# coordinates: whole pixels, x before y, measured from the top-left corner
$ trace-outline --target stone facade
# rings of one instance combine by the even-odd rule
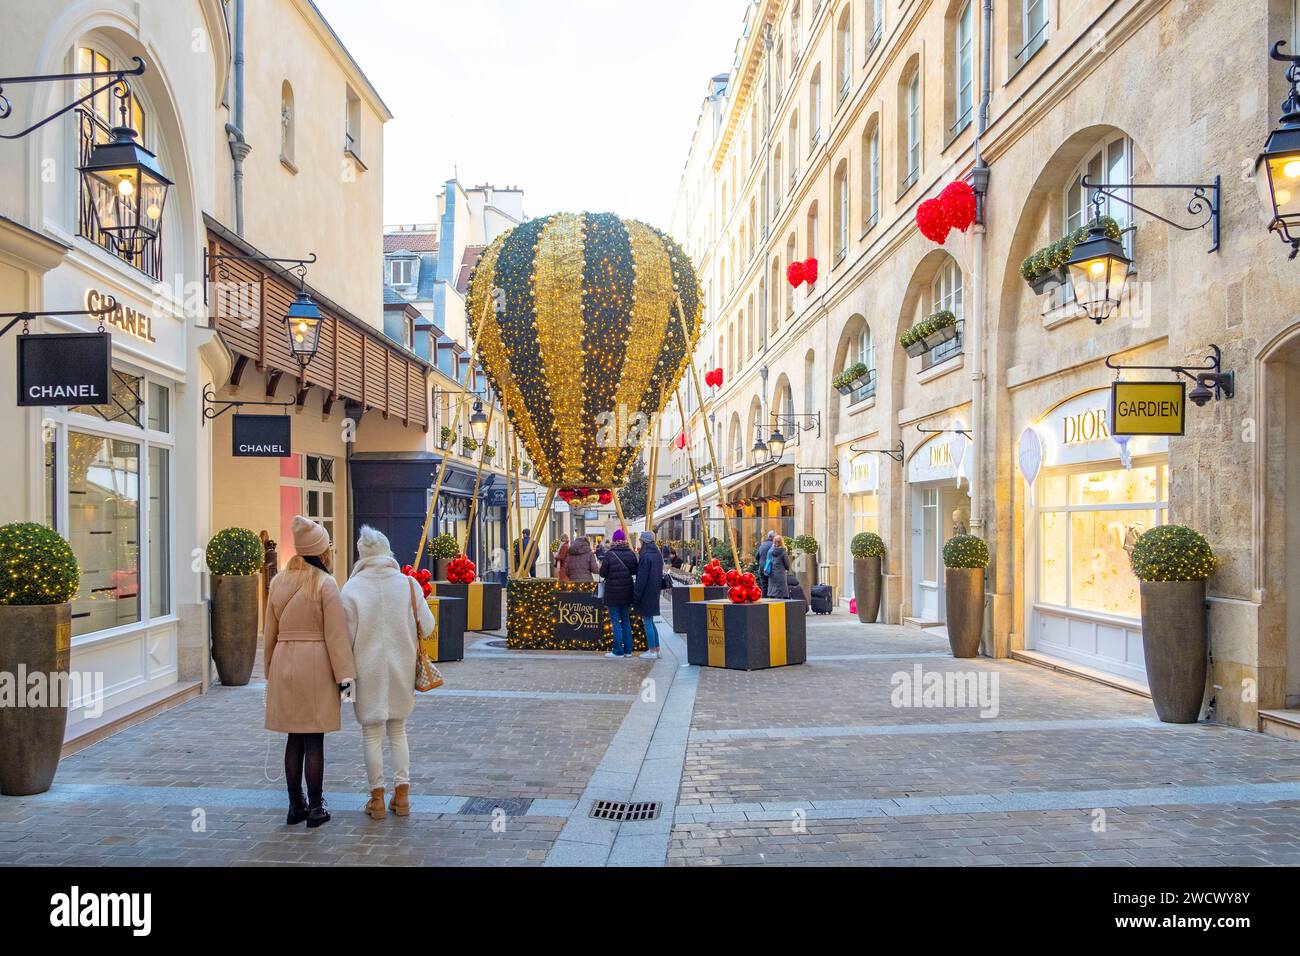
[[[1266,56],[1273,40],[1295,38],[1293,0],[1248,5],[1214,2],[1035,3],[998,5],[989,38],[983,3],[759,0],[749,7],[731,74],[714,78],[683,175],[674,227],[705,278],[708,330],[703,365],[725,369],[708,407],[724,475],[753,463],[749,447],[776,424],[799,435],[780,465],[725,493],[728,498],[770,499],[755,510],[792,516],[743,522],[748,545],[766,525],[818,537],[820,573],[847,599],[849,534],[874,524],[888,546],[884,620],[935,624],[943,615],[919,582],[937,576],[924,551],[962,525],[990,542],[986,651],[1090,666],[1142,685],[1137,615],[1104,610],[1131,604],[1112,578],[1123,532],[1157,520],[1191,525],[1210,538],[1220,562],[1210,582],[1211,678],[1215,718],[1250,729],[1300,699],[1300,612],[1284,600],[1297,583],[1284,558],[1300,540],[1294,505],[1300,462],[1295,357],[1300,341],[1296,266],[1269,231],[1253,168],[1285,93],[1282,67]],[[1022,259],[1091,218],[1082,174],[1124,184],[1221,184],[1221,243],[1212,253],[1210,228],[1183,231],[1114,200],[1104,210],[1119,220],[1133,265],[1123,305],[1100,325],[1087,320],[1059,289],[1037,296],[1018,273]],[[1085,442],[1052,432],[1064,402],[1081,415],[1105,406],[1114,372],[1104,363],[1200,366],[1213,343],[1236,376],[1236,398],[1188,408],[1186,435],[1132,446],[1132,472],[1107,433]],[[1021,438],[1030,427],[1046,443],[1044,476],[1097,473],[1091,493],[1105,503],[1104,479],[1126,485],[1169,468],[1141,519],[1120,511],[1109,527],[1068,509],[1050,518],[1053,491],[1040,476],[1032,494],[1018,463]],[[934,245],[914,225],[917,206],[975,167],[987,48],[989,109],[977,150],[989,168],[983,223]],[[1094,579],[1070,583],[1096,592],[1058,633],[1045,599],[1055,521],[1076,523],[1067,567],[1097,562]],[[942,307],[957,313],[962,332],[947,351],[909,358],[898,343],[901,332]],[[1192,191],[1135,189],[1119,194],[1179,225],[1195,227],[1207,217],[1187,208]],[[876,371],[869,389],[842,397],[831,380],[859,358]],[[788,494],[799,468],[832,468],[826,495]],[[818,258],[819,280],[792,293],[785,276],[790,261]],[[686,453],[672,449],[673,479],[688,485]],[[697,417],[689,450],[705,461]],[[877,498],[853,499],[865,474]],[[903,443],[903,462],[879,453]],[[1165,372],[1132,372],[1127,378],[1169,378]],[[661,517],[685,507],[660,500]]]

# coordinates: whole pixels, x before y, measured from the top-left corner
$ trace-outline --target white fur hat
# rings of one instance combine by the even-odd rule
[[[392,553],[390,542],[384,534],[368,526],[362,526],[359,533],[357,544],[358,555],[361,559],[372,557],[391,557]]]

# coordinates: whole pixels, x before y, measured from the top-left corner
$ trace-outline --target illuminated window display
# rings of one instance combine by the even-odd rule
[[[1136,619],[1140,613],[1138,582],[1131,572],[1128,553],[1141,532],[1166,521],[1168,490],[1168,467],[1165,463],[1110,470],[1082,470],[1045,477],[1041,484],[1039,556],[1039,603]]]

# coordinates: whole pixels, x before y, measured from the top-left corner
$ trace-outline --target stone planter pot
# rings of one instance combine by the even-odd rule
[[[854,558],[854,592],[858,618],[861,623],[875,623],[879,615],[882,587],[882,558],[876,557]]]
[[[256,575],[214,575],[211,579],[211,613],[212,657],[217,669],[220,682],[225,686],[244,686],[249,683],[256,656],[258,632],[258,590],[260,578]]]
[[[984,618],[984,586],[985,568],[945,568],[946,623],[952,655],[957,658],[974,658],[979,654]]]
[[[1162,722],[1193,723],[1199,720],[1204,695],[1207,670],[1206,586],[1204,581],[1182,582],[1142,582],[1140,586],[1143,644],[1147,678],[1157,715]]]
[[[924,340],[918,339],[918,340],[904,347],[907,355],[911,357],[917,357],[923,354],[928,350]]]
[[[926,350],[932,350],[956,337],[957,333],[956,325],[950,325],[939,329],[931,334],[924,337],[922,341]]]
[[[13,677],[21,706],[0,706],[0,795],[23,796],[42,793],[50,789],[59,763],[67,720],[67,679],[70,659],[71,627],[70,603],[54,605],[28,606],[0,606],[0,671]],[[38,674],[43,677],[48,696],[41,700],[28,697],[29,679]]]
[[[435,559],[434,564],[434,569],[433,580],[442,581],[447,580],[447,569],[451,559]]]

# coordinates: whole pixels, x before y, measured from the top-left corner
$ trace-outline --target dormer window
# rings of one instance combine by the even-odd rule
[[[390,270],[389,283],[394,286],[408,286],[414,283],[417,259],[412,258],[394,258],[389,261]]]

